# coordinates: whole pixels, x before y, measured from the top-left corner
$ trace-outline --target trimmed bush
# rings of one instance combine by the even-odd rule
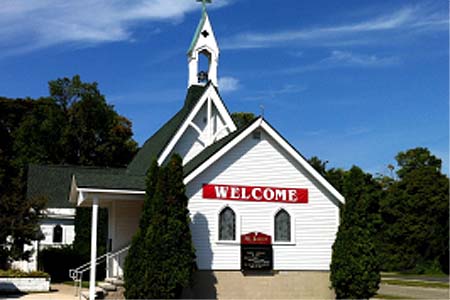
[[[166,166],[159,168],[155,159],[152,164],[147,175],[146,184],[146,193],[143,213],[141,217],[139,229],[134,237],[125,262],[124,274],[125,280],[125,295],[127,299],[170,299],[179,297],[183,289],[190,285],[195,267],[195,251],[192,243],[189,225],[190,221],[187,206],[188,199],[185,194],[185,187],[183,181],[183,174],[182,161],[180,156],[174,154]]]
[[[71,280],[69,276],[69,270],[75,268],[79,266],[83,263],[81,258],[79,254],[70,246],[66,246],[59,248],[48,248],[44,249],[39,252],[39,268],[50,275],[52,282],[60,282],[64,281]]]
[[[375,235],[374,218],[370,213],[370,207],[379,200],[373,198],[375,194],[368,190],[374,184],[370,175],[365,174],[361,169],[354,167],[345,175],[344,182],[344,193],[346,197],[346,202],[342,209],[341,213],[342,219],[333,248],[330,279],[336,294],[336,299],[368,299],[375,295],[378,289],[380,281],[380,270],[376,247],[374,239]]]
[[[21,270],[15,269],[11,269],[7,270],[0,270],[0,277],[13,278],[21,278],[25,277],[38,278],[47,278],[51,276],[47,273],[40,271],[35,271],[25,272]]]

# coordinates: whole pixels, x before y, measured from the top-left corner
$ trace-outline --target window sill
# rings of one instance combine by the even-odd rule
[[[233,245],[240,245],[240,241],[236,240],[216,240],[215,242],[216,244]]]
[[[273,242],[273,246],[294,246],[296,245],[295,241],[291,241],[289,242],[287,241],[283,242],[279,241],[281,242]]]

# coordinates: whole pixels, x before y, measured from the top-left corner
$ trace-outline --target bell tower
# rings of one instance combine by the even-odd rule
[[[195,85],[204,85],[210,80],[214,86],[218,87],[217,72],[219,53],[219,49],[206,9],[206,3],[211,3],[211,0],[197,0],[197,2],[202,2],[202,16],[198,25],[194,36],[188,51],[188,60],[189,74],[188,87]],[[199,68],[201,59],[206,60],[207,62],[206,71]]]

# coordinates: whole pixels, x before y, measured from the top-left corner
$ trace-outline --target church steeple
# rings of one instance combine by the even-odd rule
[[[197,0],[198,2],[202,2],[202,16],[188,51],[189,76],[188,87],[195,85],[202,85],[206,82],[211,81],[214,86],[218,87],[217,72],[219,53],[219,49],[206,9],[206,3],[211,3],[211,0]],[[201,56],[208,61],[207,70],[199,70],[199,65]]]

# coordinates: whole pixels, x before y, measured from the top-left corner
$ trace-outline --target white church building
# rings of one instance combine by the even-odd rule
[[[193,241],[196,251],[198,271],[195,277],[195,285],[188,295],[194,298],[330,298],[335,296],[330,288],[329,273],[333,245],[339,225],[339,206],[345,202],[343,196],[319,174],[293,146],[262,117],[258,117],[243,128],[237,128],[219,92],[218,75],[219,48],[207,13],[204,7],[201,19],[188,52],[188,86],[186,98],[180,110],[146,141],[127,168],[119,169],[76,168],[50,167],[54,175],[61,171],[60,181],[65,180],[63,193],[72,205],[92,208],[93,215],[92,230],[91,274],[95,274],[98,207],[108,208],[108,235],[111,252],[107,256],[107,276],[121,278],[123,263],[132,238],[137,230],[145,194],[145,175],[154,157],[160,165],[165,163],[173,153],[179,153],[183,159],[184,172]],[[210,68],[204,71],[198,69],[200,56],[205,56]],[[94,275],[91,279],[91,298],[94,292]],[[44,194],[48,185],[35,188]]]

